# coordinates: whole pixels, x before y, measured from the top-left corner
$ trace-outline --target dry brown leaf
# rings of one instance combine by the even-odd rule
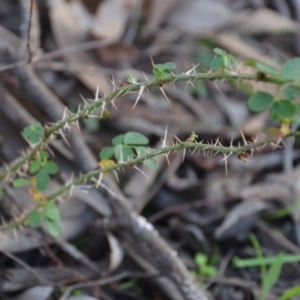
[[[267,122],[269,118],[269,112],[267,111],[262,113],[256,114],[250,118],[243,124],[241,128],[242,132],[246,135],[252,135],[262,131],[265,129]]]
[[[145,38],[154,33],[158,28],[165,20],[168,13],[178,4],[179,0],[163,0],[165,1],[157,0],[152,0],[150,8],[147,16],[147,20],[142,29],[142,36]]]
[[[270,34],[289,33],[295,33],[299,32],[300,28],[299,24],[293,20],[289,19],[278,13],[272,10],[265,8],[260,8],[262,9],[256,10],[252,13],[245,15],[245,13],[238,14],[236,17],[236,21],[240,24],[234,28],[235,32],[246,34],[259,34],[266,33]]]
[[[208,33],[227,25],[231,23],[235,15],[225,4],[220,1],[202,0],[188,0],[184,1],[181,1],[179,5],[174,9],[167,21],[170,25],[175,26],[183,32],[189,34],[198,36],[205,33]]]
[[[52,26],[56,42],[59,48],[64,48],[76,45],[79,45],[85,41],[85,26],[83,23],[79,22],[74,10],[74,5],[76,5],[76,10],[80,9],[80,3],[76,2],[67,3],[65,2],[60,2],[55,5],[53,5],[49,11]],[[74,74],[88,87],[93,91],[95,91],[98,85],[100,94],[110,91],[110,85],[104,74],[97,73],[74,71]],[[69,54],[65,55],[65,59],[70,63],[81,64],[94,66],[98,63],[94,61],[91,56],[84,52],[79,52],[77,53]],[[82,5],[81,9],[84,9]]]
[[[138,58],[139,54],[139,50],[134,45],[130,45],[123,43],[116,43],[103,48],[99,48],[98,51],[97,51],[104,66],[108,65],[109,66],[113,64],[118,64],[126,62],[127,64],[133,62]]]
[[[137,0],[106,0],[99,4],[91,30],[92,34],[99,39],[105,39],[114,42],[120,40],[124,32],[128,20],[133,6]]]

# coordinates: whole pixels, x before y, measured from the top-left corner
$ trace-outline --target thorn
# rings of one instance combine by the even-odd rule
[[[95,101],[99,99],[99,85],[97,85],[95,96]]]
[[[66,143],[69,148],[70,148],[70,145],[63,132],[62,128],[58,130],[60,131],[59,132],[63,139],[65,143]]]
[[[80,94],[79,95],[84,102],[86,106],[87,104],[88,106],[88,103],[84,97]]]
[[[179,141],[180,144],[184,143],[175,135],[173,135],[177,141]]]
[[[190,78],[187,82],[187,83],[185,87],[185,89],[188,85],[189,83],[195,90],[196,88],[191,79]]]
[[[150,54],[150,58],[153,69],[155,65],[153,59],[151,55]]]
[[[101,109],[102,107],[101,112],[101,113],[99,117],[101,119],[103,117],[104,111],[106,111],[105,107],[106,103],[106,101],[103,101],[102,105]]]
[[[200,149],[194,148],[194,149],[191,154],[192,155],[198,150]]]
[[[212,156],[215,156],[220,152],[218,151],[217,151],[213,153],[212,151]]]
[[[74,186],[72,185],[69,191],[68,197],[67,198],[68,200],[71,199],[72,195],[73,197]]]
[[[147,82],[149,80],[144,72],[142,72],[142,73],[146,80]]]
[[[115,109],[118,109],[114,102],[115,100],[115,98],[113,98],[110,102]]]
[[[169,100],[162,87],[159,88],[166,99],[170,107],[171,108],[172,108],[171,104]]]
[[[227,156],[224,152],[223,156],[224,154],[224,158],[220,161],[222,162],[223,161],[225,161],[225,173],[227,178],[228,174],[228,165],[227,160],[233,153],[234,152],[230,152]]]
[[[167,133],[168,129],[168,125],[166,125],[166,127],[163,141],[162,148],[166,147]]]
[[[99,175],[98,181],[96,183],[96,189],[98,189],[98,188],[101,184],[101,182],[104,176],[105,175],[101,172]]]
[[[198,65],[194,65],[193,68],[192,68],[186,72],[184,74],[188,75],[192,73],[192,72],[194,73],[196,73],[192,71],[195,71],[195,69],[201,64],[196,64]]]
[[[185,157],[186,153],[186,147],[185,149],[184,147],[183,152],[182,162],[184,162]]]
[[[119,183],[120,182],[119,179],[118,174],[116,170],[114,170],[113,173],[117,182]]]
[[[168,165],[169,167],[170,165],[169,156],[170,152],[169,152],[164,155],[166,158]]]
[[[141,85],[140,87],[138,96],[136,100],[132,109],[133,110],[137,104],[145,89],[145,86]]]
[[[173,86],[174,92],[176,90],[175,81],[169,83]]]
[[[244,145],[247,146],[248,144],[248,142],[247,142],[243,133],[240,127],[239,126],[239,130],[241,134],[242,138],[244,142]]]
[[[78,118],[76,118],[78,119],[74,122],[78,130],[79,134],[81,134],[81,132]],[[81,115],[79,115],[80,109],[80,104],[77,111],[77,113],[78,117]]]
[[[225,100],[226,102],[226,98],[220,89],[217,85],[215,81],[213,81],[213,83],[215,87],[222,97],[224,101]]]
[[[108,78],[111,83],[112,83],[113,87],[113,91],[115,91],[117,88],[118,90],[118,88],[115,83],[114,77],[112,74],[112,79]]]
[[[221,145],[219,142],[219,136],[216,140],[215,144],[214,145],[214,146],[218,146],[218,144]]]
[[[150,177],[140,169],[136,166],[133,166],[134,168],[135,169],[140,172],[142,173],[140,174],[143,174],[146,178],[150,179]]]

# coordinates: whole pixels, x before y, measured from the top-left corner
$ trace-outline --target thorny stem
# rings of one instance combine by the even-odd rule
[[[237,156],[243,153],[257,148],[268,144],[274,142],[274,140],[266,138],[257,142],[248,144],[244,146],[238,147],[224,147],[221,145],[217,145],[202,143],[185,141],[183,142],[179,142],[171,146],[167,146],[160,149],[152,151],[145,155],[136,158],[127,162],[119,162],[112,166],[104,168],[94,170],[88,173],[81,176],[77,179],[67,184],[63,187],[50,195],[45,199],[48,201],[55,200],[56,198],[65,194],[72,191],[72,189],[83,184],[92,179],[96,179],[103,174],[119,170],[120,169],[131,166],[136,165],[156,156],[164,154],[166,155],[172,151],[176,151],[189,148],[190,149],[196,149],[204,151],[212,151],[217,153],[219,152],[225,154],[233,154]],[[1,232],[24,225],[27,221],[27,217],[30,212],[34,211],[43,205],[40,202],[35,208],[30,211],[20,218],[15,220],[0,227],[0,232]],[[288,136],[296,136],[300,135],[300,132],[293,132]]]
[[[161,87],[163,84],[172,83],[179,81],[204,80],[219,80],[224,79],[230,81],[234,80],[241,81],[239,80],[260,81],[274,83],[278,85],[289,83],[294,87],[300,90],[300,84],[278,77],[266,75],[267,76],[258,76],[255,74],[242,74],[226,70],[214,72],[173,75],[158,79],[153,79],[135,84],[131,84],[117,88],[110,93],[100,98],[93,100],[90,104],[86,104],[84,108],[79,110],[75,113],[70,114],[47,129],[46,129],[43,137],[40,142],[29,149],[27,153],[10,164],[4,171],[0,172],[0,183],[9,175],[13,174],[27,162],[31,160],[35,154],[42,150],[52,136],[67,127],[67,125],[76,122],[82,118],[89,116],[96,108],[103,106],[107,103],[111,102],[117,97],[125,95],[131,92],[138,92],[148,87],[155,86]],[[146,160],[159,155],[187,148],[217,152],[225,154],[233,154],[237,155],[270,143],[273,140],[265,139],[260,141],[246,145],[242,147],[224,147],[219,144],[214,145],[187,141],[178,143],[168,147],[164,147],[159,150],[155,150],[143,156],[127,162],[118,163],[112,166],[92,171],[80,177],[57,191],[46,198],[49,201],[53,200],[60,196],[69,192],[75,187],[85,183],[92,178],[96,178],[105,173],[115,171],[125,167],[136,165]],[[31,212],[43,206],[40,202],[36,207],[19,218],[11,222],[0,227],[0,232],[24,225],[27,221],[27,215]],[[293,136],[300,135],[300,132],[292,132],[287,136]]]
[[[134,84],[127,85],[116,89],[110,93],[100,98],[96,99],[92,102],[76,113],[70,114],[70,116],[61,120],[46,130],[44,136],[41,141],[34,146],[24,155],[8,166],[6,170],[0,172],[0,182],[4,180],[9,174],[12,174],[18,170],[22,165],[31,160],[34,155],[42,149],[47,143],[53,134],[57,133],[65,128],[66,125],[76,122],[80,119],[86,117],[96,109],[104,104],[112,101],[117,97],[124,95],[131,92],[136,92],[143,88],[143,89],[151,86],[162,86],[163,84],[172,83],[178,81],[205,80],[218,80],[222,79],[230,81],[233,80],[241,80],[260,81],[272,83],[279,85],[293,82],[292,86],[300,90],[300,83],[295,83],[291,80],[284,79],[278,76],[277,77],[268,75],[262,76],[258,76],[255,74],[240,74],[236,72],[228,71],[217,72],[197,73],[191,74],[173,75],[159,79],[154,79]]]

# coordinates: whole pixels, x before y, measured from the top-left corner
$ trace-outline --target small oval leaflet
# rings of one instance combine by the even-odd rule
[[[125,135],[124,140],[124,144],[131,145],[147,145],[149,142],[148,138],[142,134],[137,132],[127,132]]]
[[[129,146],[123,145],[119,144],[121,145],[117,145],[115,149],[115,157],[116,157],[118,161],[123,162],[127,162],[133,159],[134,158],[134,154],[132,150]]]
[[[295,116],[297,113],[297,109],[294,103],[288,100],[280,100],[275,102],[272,108],[272,112],[277,115],[280,119],[284,119],[293,120]]]
[[[29,180],[25,178],[20,178],[13,181],[13,186],[16,188],[18,188],[29,185],[31,184],[30,180]]]
[[[274,100],[273,96],[267,93],[263,92],[258,92],[254,94],[248,99],[248,105],[251,111],[256,112],[261,112],[265,110],[271,106],[273,104]]]
[[[43,218],[43,216],[40,212],[36,211],[31,212],[28,216],[28,220],[29,224],[32,228],[36,228],[40,226],[42,222]]]
[[[114,147],[103,147],[101,150],[99,157],[100,155],[100,159],[105,160],[110,159],[114,154]]]
[[[300,81],[300,58],[296,58],[289,60],[284,66],[282,70],[282,77],[285,79],[289,79],[297,81]]]

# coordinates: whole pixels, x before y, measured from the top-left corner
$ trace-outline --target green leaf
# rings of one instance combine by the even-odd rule
[[[147,167],[150,169],[156,169],[158,168],[158,164],[155,158],[156,157],[151,157],[153,158],[150,158],[146,160],[145,161],[146,168]]]
[[[171,75],[173,73],[168,69],[164,69],[163,72],[163,77],[167,77]]]
[[[29,137],[28,138],[30,141],[31,142],[34,144],[35,144],[39,142],[40,142],[40,135],[36,133],[31,133]]]
[[[265,297],[267,294],[272,288],[276,283],[280,275],[282,267],[284,254],[283,251],[276,256],[276,259],[269,269],[265,277],[264,279],[263,277],[262,296],[263,294],[262,298],[265,299]]]
[[[135,84],[138,83],[138,78],[135,76],[131,74],[129,74],[127,78],[127,82]]]
[[[158,64],[154,65],[153,72],[156,79],[160,79],[167,76],[171,75],[171,70],[177,67],[176,66],[173,62],[168,62],[164,64]]]
[[[128,162],[128,161],[133,159],[134,158],[134,154],[132,150],[129,146],[120,144],[115,147],[115,156],[118,161],[123,162]]]
[[[36,186],[39,191],[43,191],[46,190],[50,182],[50,178],[49,174],[42,169],[36,175]]]
[[[296,89],[296,88],[289,86],[284,89],[283,93],[286,98],[290,100],[293,100],[297,98],[299,94],[299,90]]]
[[[270,114],[273,121],[278,122],[282,121],[281,120],[281,117],[278,115],[277,114],[275,111],[271,110],[271,114]]]
[[[46,161],[47,160],[49,156],[48,152],[42,151],[40,154],[40,156],[41,160]]]
[[[105,160],[110,159],[114,154],[114,147],[103,147],[101,150],[101,151],[99,155],[100,159]]]
[[[36,211],[31,212],[28,216],[28,221],[30,226],[34,228],[36,228],[40,226],[42,222],[43,218],[43,216],[40,212]]]
[[[262,62],[257,61],[252,59],[245,61],[245,65],[256,67],[258,71],[262,73],[271,75],[275,76],[279,76],[281,71],[269,65]]]
[[[235,66],[236,64],[237,63],[235,58],[231,55],[227,55],[222,57],[225,68],[229,69]]]
[[[125,135],[124,140],[124,144],[131,145],[147,145],[149,142],[148,138],[142,134],[141,134],[137,132],[127,132]]]
[[[208,260],[207,256],[201,253],[197,253],[194,260],[198,267],[201,267],[207,264]]]
[[[0,201],[3,197],[3,192],[1,188],[0,191]]]
[[[78,290],[74,290],[72,293],[73,298],[74,297],[83,296],[84,294],[82,290],[76,289]],[[82,299],[86,298],[87,297],[83,297]]]
[[[36,160],[32,162],[29,169],[30,173],[35,173],[41,168],[42,164],[43,163],[39,160]]]
[[[163,70],[154,68],[153,73],[154,73],[154,77],[157,79],[159,79],[163,77]]]
[[[44,209],[45,217],[50,220],[55,221],[57,221],[56,222],[60,220],[60,213],[56,205],[53,201],[49,201],[51,202],[46,202]]]
[[[273,104],[274,100],[273,96],[267,93],[263,92],[258,92],[254,94],[250,96],[250,97],[248,100],[248,105],[251,111],[258,112],[264,111],[265,110],[271,106]]]
[[[275,261],[277,258],[277,256],[269,256],[271,257],[255,258],[244,258],[234,257],[232,261],[234,266],[235,267],[239,268],[258,267],[264,265],[272,265]],[[296,263],[300,262],[300,255],[298,254],[285,254],[283,258],[283,263]]]
[[[164,70],[168,69],[169,70],[177,68],[176,67],[175,63],[171,62],[168,62],[163,65],[163,69],[166,69]]]
[[[150,153],[150,149],[147,147],[139,146],[135,146],[134,148],[136,152],[138,157],[144,156],[145,155],[149,153]]]
[[[222,57],[217,57],[213,59],[211,63],[211,66],[212,70],[216,71],[222,69],[224,67],[224,63]]]
[[[32,125],[24,128],[23,133],[24,137],[25,137],[32,143],[36,143],[40,142],[41,138],[44,134],[44,130],[40,123],[36,123]]]
[[[152,152],[152,150],[148,147],[139,146],[135,146],[134,148],[136,152],[138,157],[140,157],[148,154]],[[146,167],[151,168],[149,169],[154,169],[158,168],[158,164],[155,157],[151,157],[153,158],[146,159],[144,162]]]
[[[15,188],[19,188],[25,186],[31,185],[31,184],[30,180],[24,178],[20,178],[18,179],[17,179],[13,181],[13,185]]]
[[[86,118],[82,119],[82,121],[84,125],[89,131],[93,133],[97,132],[100,128],[100,123],[98,118],[91,118],[85,119]]]
[[[218,273],[217,269],[213,266],[207,266],[207,265],[203,268],[202,273],[204,275],[210,277],[216,277]]]
[[[272,112],[280,118],[281,120],[286,119],[291,120],[296,116],[297,112],[297,108],[295,104],[288,100],[278,100],[280,101],[276,101],[272,107]]]
[[[119,135],[113,138],[112,141],[113,146],[117,146],[117,145],[125,143],[124,142],[124,136],[126,135],[122,134],[120,135]]]
[[[300,58],[295,58],[290,60],[284,65],[284,66],[282,70],[282,77],[285,79],[289,80],[300,81]]]
[[[45,221],[45,225],[47,230],[51,236],[58,237],[61,233],[62,229],[61,231],[61,227],[59,223],[60,222],[53,221],[49,219],[46,219]]]
[[[165,69],[164,68],[164,65],[162,64],[155,64],[154,67],[154,69],[161,70]]]
[[[42,170],[47,173],[49,174],[53,174],[52,175],[57,173],[58,172],[58,168],[56,164],[52,161],[47,161],[43,167]]]
[[[214,53],[220,56],[226,56],[227,54],[228,53],[224,50],[220,48],[216,48],[212,51],[214,51]]]
[[[158,65],[154,65],[153,72],[155,78],[158,79],[162,78],[163,77],[163,73],[164,69],[162,64],[156,64]]]
[[[297,286],[286,291],[278,300],[287,300],[291,299],[296,296],[300,294],[300,285]]]

